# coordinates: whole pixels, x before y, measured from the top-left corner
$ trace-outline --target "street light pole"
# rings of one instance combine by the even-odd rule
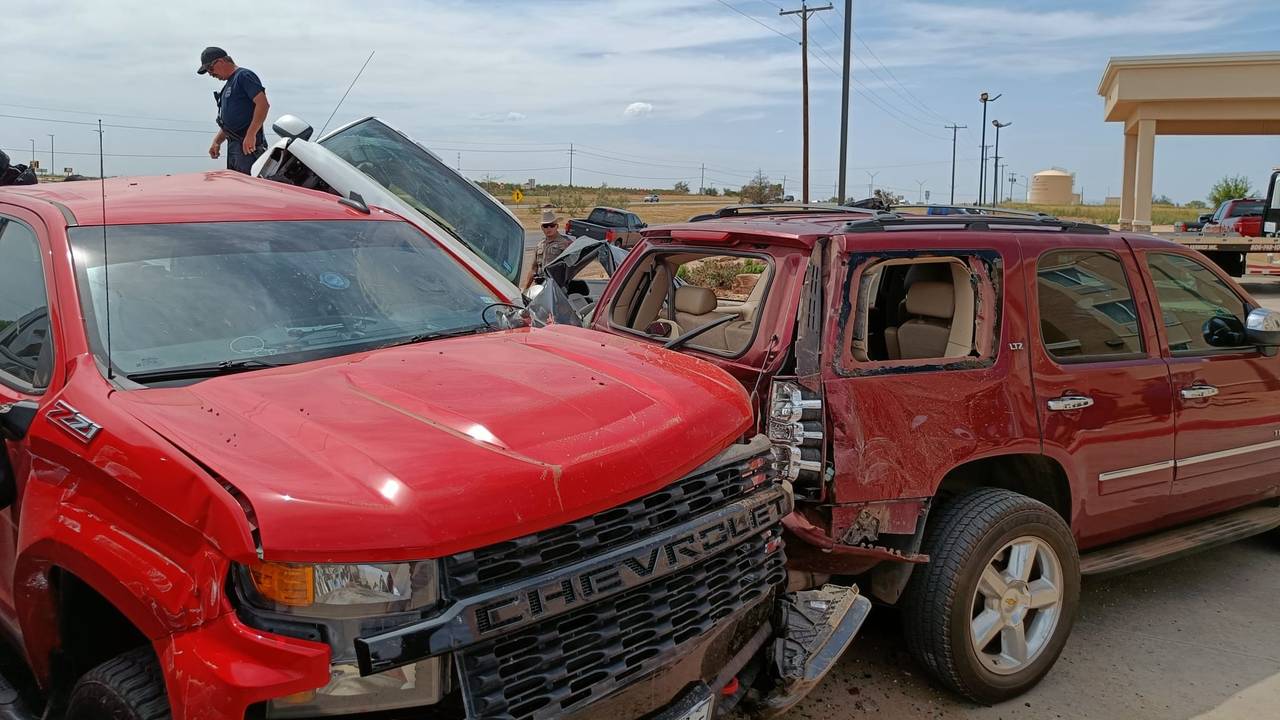
[[[999,164],[1000,159],[999,152],[999,141],[1000,129],[1012,125],[1012,123],[1001,123],[1000,121],[993,119],[992,124],[995,128],[994,161],[995,165],[993,179],[993,187],[992,204],[998,206],[999,200],[1000,169]]]
[[[51,157],[49,173],[51,174],[55,172],[56,165],[54,153],[54,134],[48,134],[50,141],[50,153]]]
[[[840,146],[840,167],[837,194],[837,204],[842,204],[846,201],[847,184],[846,186],[848,157],[849,122],[850,110],[849,103],[850,81],[851,77],[853,0],[846,0],[845,6],[844,47],[842,93],[841,137]]]
[[[35,141],[34,139],[30,139],[31,145],[31,163],[33,167],[33,172],[36,158]]]
[[[980,165],[980,176],[978,192],[978,205],[982,205],[985,198],[986,147],[985,136],[987,120],[987,104],[1001,98],[1002,94],[998,94],[993,97],[986,92],[981,92],[979,99],[983,107],[982,134],[982,155]]]
[[[917,180],[915,181],[918,186],[918,191],[917,202],[922,204],[923,200],[923,187],[926,181],[921,181]]]

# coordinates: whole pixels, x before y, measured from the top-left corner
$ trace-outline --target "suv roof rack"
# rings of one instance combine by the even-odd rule
[[[890,212],[879,212],[872,217],[847,222],[844,229],[846,233],[878,232],[896,229],[911,229],[917,227],[926,227],[931,230],[1018,230],[1070,232],[1086,234],[1106,235],[1112,232],[1107,228],[1099,225],[1060,220],[1050,215],[1028,215],[1017,217],[1007,217],[984,215],[914,216],[905,216]]]
[[[901,203],[893,206],[892,212],[902,208],[916,208],[950,210],[960,211],[954,215],[999,216],[1057,219],[1054,215],[1036,211],[1020,210],[991,206],[915,203]],[[946,215],[942,217],[951,217],[951,215]]]
[[[701,214],[690,218],[689,222],[698,222],[710,220],[743,217],[775,215],[800,215],[818,213],[841,214],[870,214],[876,211],[859,208],[854,208],[828,204],[808,204],[789,203],[785,204],[756,204],[725,206],[712,213]]]

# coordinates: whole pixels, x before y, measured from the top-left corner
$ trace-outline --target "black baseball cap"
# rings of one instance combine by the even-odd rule
[[[210,46],[203,50],[200,58],[201,65],[197,70],[197,74],[206,74],[211,66],[216,60],[229,57],[227,52],[221,48],[214,46]]]

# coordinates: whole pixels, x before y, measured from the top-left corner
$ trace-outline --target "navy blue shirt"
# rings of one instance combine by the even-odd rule
[[[219,109],[220,127],[242,139],[245,135],[252,121],[255,107],[253,101],[256,96],[265,89],[254,72],[246,68],[238,68],[226,82],[220,96]]]

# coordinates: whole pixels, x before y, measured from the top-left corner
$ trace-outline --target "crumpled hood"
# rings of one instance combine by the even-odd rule
[[[438,557],[516,537],[567,522],[652,492],[708,461],[750,428],[750,409],[741,386],[724,372],[693,358],[621,338],[570,327],[560,326],[446,340],[207,380],[190,386],[114,393],[112,400],[244,494],[253,507],[266,559],[306,561],[390,561]]]

